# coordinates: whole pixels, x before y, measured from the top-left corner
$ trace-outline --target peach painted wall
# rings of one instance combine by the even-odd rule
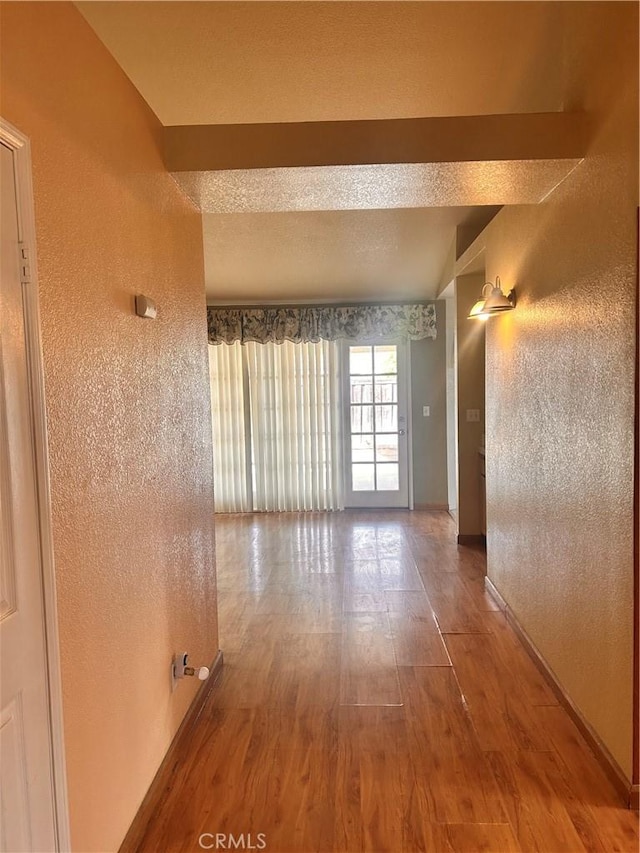
[[[638,5],[564,3],[566,19],[567,104],[593,113],[597,127],[587,157],[543,204],[502,210],[483,233],[487,278],[518,288],[517,310],[487,323],[486,391],[487,395],[486,452],[488,515],[488,574],[569,694],[629,778],[631,773],[633,629],[633,462],[635,303],[638,185]]]
[[[211,663],[217,650],[212,467],[201,221],[162,166],[159,123],[74,6],[67,3],[2,3],[1,114],[30,137],[32,145],[43,341],[51,462],[54,536],[61,642],[65,727],[73,848],[77,851],[116,851],[198,687],[189,681],[171,693],[168,667],[174,650],[190,650],[195,663]],[[133,294],[141,291],[158,301],[158,320],[140,320],[133,313]]]
[[[468,315],[485,283],[484,273],[480,273],[457,276],[455,284],[455,299],[457,307],[456,351],[457,357],[457,403],[458,455],[457,526],[458,534],[464,536],[479,536],[482,531],[481,499],[483,484],[480,474],[480,463],[479,450],[482,445],[485,428],[485,342],[486,324],[482,321],[468,321]],[[467,409],[479,409],[481,419],[477,422],[467,422],[466,415]]]

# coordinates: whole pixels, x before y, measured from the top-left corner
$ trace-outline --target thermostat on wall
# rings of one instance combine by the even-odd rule
[[[150,298],[140,294],[135,296],[135,309],[138,316],[145,318],[155,319],[157,315],[157,308],[155,302]]]

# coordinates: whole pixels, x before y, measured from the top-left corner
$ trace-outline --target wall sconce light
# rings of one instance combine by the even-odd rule
[[[485,284],[482,290],[481,298],[473,305],[467,319],[478,319],[485,320],[489,317],[503,312],[512,310],[515,306],[516,300],[515,290],[513,289],[505,296],[501,287],[500,278],[496,276],[496,281],[495,285],[489,282]]]

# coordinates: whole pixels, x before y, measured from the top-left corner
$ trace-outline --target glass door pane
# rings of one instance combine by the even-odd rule
[[[347,440],[345,444],[345,454],[347,461],[346,484],[347,506],[408,506],[406,427],[406,380],[404,368],[406,355],[403,344],[381,342],[373,344],[346,344],[343,384],[348,401],[346,409],[349,413]]]

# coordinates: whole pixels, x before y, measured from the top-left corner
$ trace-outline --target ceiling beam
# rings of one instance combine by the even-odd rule
[[[216,171],[173,172],[174,177],[197,207],[204,213],[257,213],[298,211],[376,210],[398,208],[465,207],[525,204],[537,204],[547,197],[581,161],[576,159],[483,161],[455,163],[433,163],[298,167],[266,169],[240,169]]]
[[[576,159],[586,155],[590,132],[588,114],[555,112],[500,115],[326,122],[172,126],[164,128],[165,163],[170,172],[276,168],[289,167],[417,163],[443,163],[489,161]]]

